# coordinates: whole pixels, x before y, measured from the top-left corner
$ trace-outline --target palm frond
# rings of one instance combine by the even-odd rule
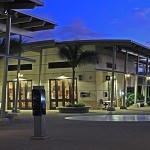
[[[98,63],[100,58],[99,57],[98,53],[94,51],[83,51],[82,48],[83,45],[77,41],[75,41],[70,43],[67,42],[65,43],[64,44],[62,47],[59,47],[59,56],[63,59],[67,59],[69,62],[71,67],[75,68],[75,67],[88,64],[89,63],[94,64]]]
[[[9,53],[12,54],[18,53],[22,48],[23,40],[20,41],[18,38],[10,38],[10,48]],[[5,39],[4,38],[0,40],[0,51],[1,53],[5,53]]]
[[[78,59],[78,66],[81,66],[89,64],[98,64],[100,60],[99,54],[97,52],[93,51],[85,51],[82,53],[81,54]]]

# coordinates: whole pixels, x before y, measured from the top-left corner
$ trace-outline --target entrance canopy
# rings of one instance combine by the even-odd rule
[[[12,16],[11,29],[11,34],[16,34],[29,37],[33,37],[33,32],[38,31],[46,30],[50,29],[54,29],[56,25],[56,24],[52,22],[45,19],[40,18],[23,12],[21,12],[17,10],[12,10],[12,13],[16,15],[14,15]],[[0,37],[5,37],[6,27],[6,25],[7,15],[0,11]]]
[[[0,8],[8,10],[6,9],[32,9],[37,6],[42,6],[45,4],[39,0],[0,0]]]

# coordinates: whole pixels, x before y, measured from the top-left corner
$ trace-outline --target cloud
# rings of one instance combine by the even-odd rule
[[[54,32],[55,28],[54,30],[49,30],[41,31],[34,33],[34,37],[32,38],[26,38],[27,43],[28,42],[39,41],[46,40],[50,40],[55,38],[55,33]]]
[[[111,24],[124,24],[125,22],[125,20],[123,20],[115,19],[111,21]]]
[[[52,39],[59,40],[66,40],[83,39],[96,39],[105,37],[109,36],[109,34],[96,32],[93,30],[89,28],[84,24],[82,20],[78,19],[76,19],[72,21],[66,26],[61,27],[59,26],[55,28],[56,29],[46,31],[38,32],[35,34],[35,38],[29,40],[31,41],[48,40]]]
[[[135,3],[137,1],[135,0],[128,0],[129,3]]]
[[[149,47],[150,45],[150,41],[148,41],[144,44]]]
[[[107,36],[107,34],[96,32],[93,30],[89,28],[84,24],[82,20],[78,19],[74,20],[68,25],[61,28],[58,33],[59,33],[59,35],[66,39],[73,39],[77,38],[82,39],[87,38],[85,39],[90,38],[100,38],[106,36]]]
[[[136,8],[133,10],[133,14],[138,17],[141,18],[148,18],[150,15],[150,8],[145,8],[139,9],[141,8]]]

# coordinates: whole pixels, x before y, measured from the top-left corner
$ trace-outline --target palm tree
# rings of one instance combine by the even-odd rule
[[[19,53],[19,52],[21,49],[23,42],[23,40],[18,38],[10,38],[10,49],[9,54],[14,54]],[[0,53],[5,53],[5,38],[1,38],[0,41]]]
[[[63,59],[67,59],[69,62],[70,66],[72,69],[72,82],[71,95],[71,99],[70,103],[73,104],[74,104],[75,100],[74,102],[74,88],[75,82],[74,84],[75,74],[75,69],[78,65],[79,67],[81,66],[89,64],[94,64],[99,63],[100,58],[99,57],[98,53],[95,51],[91,51],[85,50],[85,52],[82,48],[83,46],[79,41],[76,41],[72,42],[65,42],[64,45],[60,46],[59,49],[59,56]]]

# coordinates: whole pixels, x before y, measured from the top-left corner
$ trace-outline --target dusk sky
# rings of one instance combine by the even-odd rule
[[[44,7],[40,7],[33,9],[35,10],[25,11],[48,20],[49,20],[58,24],[55,29],[50,31],[46,31],[41,34],[37,33],[35,40],[47,40],[54,39],[57,41],[71,40],[78,39],[82,40],[82,39],[86,40],[101,39],[130,39],[145,45],[150,45],[150,1],[146,0],[43,0],[44,4]]]

